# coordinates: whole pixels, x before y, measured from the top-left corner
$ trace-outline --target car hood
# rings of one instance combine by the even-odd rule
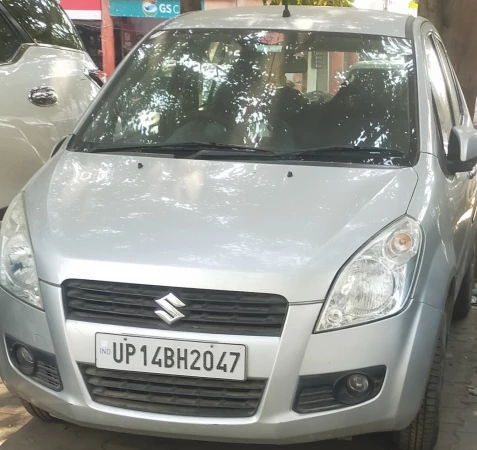
[[[43,280],[58,285],[69,278],[180,287],[283,294],[290,302],[323,300],[336,274],[353,253],[381,229],[405,213],[417,181],[417,175],[412,168],[309,166],[302,165],[192,160],[138,156],[74,153],[65,151],[50,161],[26,189],[26,205],[39,277]]]

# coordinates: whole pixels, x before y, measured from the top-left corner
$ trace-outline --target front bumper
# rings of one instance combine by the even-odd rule
[[[0,347],[0,367],[2,378],[11,392],[60,418],[80,425],[132,433],[205,440],[235,442],[276,443],[285,444],[343,437],[366,433],[404,429],[417,414],[427,381],[438,331],[443,312],[418,301],[413,301],[403,313],[385,320],[349,329],[313,335],[312,331],[321,308],[320,303],[291,305],[281,338],[183,333],[66,321],[63,309],[61,288],[41,282],[41,287],[46,313],[24,304],[0,289],[2,343]],[[92,400],[79,369],[78,363],[95,364],[95,336],[97,332],[175,338],[204,341],[213,340],[233,344],[244,344],[248,347],[247,377],[252,378],[267,378],[268,383],[255,416],[244,418],[213,418],[163,415],[105,406]],[[330,411],[303,415],[295,413],[292,409],[300,376],[331,373],[385,365],[387,372],[383,387],[378,396],[363,404]],[[47,389],[21,374],[11,363],[5,347],[5,334],[42,351],[55,354],[63,383],[63,391],[57,392]]]

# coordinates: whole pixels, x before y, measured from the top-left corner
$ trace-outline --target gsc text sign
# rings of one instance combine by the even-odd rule
[[[110,15],[118,17],[133,17],[146,18],[144,17],[163,19],[175,17],[180,14],[180,0],[174,0],[109,0],[110,10]]]

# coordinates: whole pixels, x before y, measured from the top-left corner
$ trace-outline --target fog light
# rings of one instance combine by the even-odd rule
[[[31,352],[27,348],[23,346],[18,346],[15,352],[15,357],[17,362],[21,369],[26,373],[31,373],[34,371],[35,363],[35,359]]]
[[[346,385],[346,389],[351,396],[356,397],[361,397],[365,396],[369,393],[370,387],[370,383],[367,376],[362,374],[352,374],[347,378]]]

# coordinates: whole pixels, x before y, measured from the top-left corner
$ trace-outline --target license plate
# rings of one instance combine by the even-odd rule
[[[96,364],[98,368],[170,375],[236,380],[245,381],[246,348],[244,345],[226,344],[211,342],[176,340],[105,334],[97,333],[96,338]]]

